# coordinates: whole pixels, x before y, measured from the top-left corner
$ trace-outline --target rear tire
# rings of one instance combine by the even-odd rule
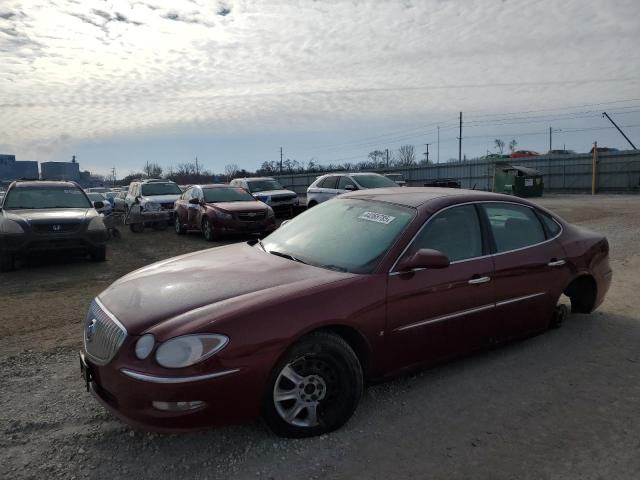
[[[320,435],[334,430],[345,424],[353,414],[362,395],[364,382],[361,365],[356,355],[349,345],[339,336],[332,333],[319,331],[310,334],[291,347],[272,371],[263,402],[263,416],[266,423],[276,435],[293,438],[300,438]]]
[[[93,262],[105,262],[106,260],[106,247],[107,246],[103,245],[102,246],[95,248],[90,251],[90,256]]]
[[[180,219],[178,215],[176,215],[175,218],[174,223],[174,227],[176,234],[180,235],[184,235],[186,232],[186,228],[183,227],[180,221]]]
[[[0,254],[0,272],[7,272],[15,270],[15,258],[13,254]]]

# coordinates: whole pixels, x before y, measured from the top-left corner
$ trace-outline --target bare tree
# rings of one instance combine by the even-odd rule
[[[516,149],[517,145],[517,141],[514,139],[512,139],[509,143],[509,145],[508,145],[511,152],[512,154]]]
[[[504,150],[505,144],[505,142],[500,139],[495,139],[494,142],[495,147],[498,152],[498,153],[502,155]]]
[[[149,163],[147,162],[143,169],[144,173],[147,178],[160,178],[162,175],[163,170],[162,169],[157,163]]]
[[[399,166],[408,166],[415,165],[416,162],[415,149],[413,145],[402,145],[397,152],[398,156],[396,164]]]
[[[382,166],[385,164],[385,152],[384,152],[380,150],[374,150],[368,154],[368,157],[373,164],[376,165],[372,168],[377,168],[379,165]]]
[[[239,168],[237,164],[226,164],[224,168],[224,173],[227,180],[228,181],[229,181],[236,175],[239,170]]]

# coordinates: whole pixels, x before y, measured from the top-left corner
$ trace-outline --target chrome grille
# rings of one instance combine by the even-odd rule
[[[94,299],[85,318],[83,335],[85,350],[89,358],[98,365],[105,365],[111,361],[121,346],[127,336],[126,330],[114,316],[110,314],[98,300]]]
[[[237,214],[238,219],[241,221],[254,221],[263,220],[266,216],[266,211],[262,211],[260,212],[241,212]]]

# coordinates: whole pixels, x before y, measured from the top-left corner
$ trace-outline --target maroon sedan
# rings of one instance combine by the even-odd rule
[[[202,231],[206,240],[213,241],[224,235],[254,233],[262,234],[269,233],[276,229],[275,215],[271,207],[253,197],[250,193],[241,188],[222,184],[213,184],[209,185],[191,185],[175,203],[175,230],[177,234],[183,234],[190,230],[198,230]]]
[[[569,224],[550,212],[523,199],[483,192],[435,188],[393,188],[350,192],[299,215],[262,241],[255,240],[188,254],[147,266],[118,280],[94,300],[84,323],[83,377],[98,400],[125,421],[148,430],[179,431],[243,421],[261,415],[277,434],[295,437],[317,435],[341,427],[354,412],[366,383],[547,329],[561,321],[560,295],[567,294],[574,312],[589,313],[602,303],[611,281],[606,237]]]

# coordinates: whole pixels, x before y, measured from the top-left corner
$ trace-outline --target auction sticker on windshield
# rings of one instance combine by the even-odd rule
[[[388,215],[372,212],[364,212],[357,218],[361,219],[375,222],[380,223],[387,225],[391,223],[396,217]]]

